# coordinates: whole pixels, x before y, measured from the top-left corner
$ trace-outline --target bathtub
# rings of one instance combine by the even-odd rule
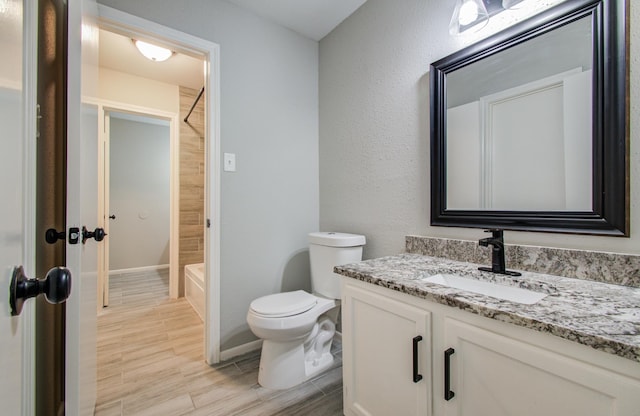
[[[200,319],[204,321],[205,304],[204,289],[204,263],[200,263],[198,264],[193,264],[185,265],[185,296],[197,314],[199,315]]]

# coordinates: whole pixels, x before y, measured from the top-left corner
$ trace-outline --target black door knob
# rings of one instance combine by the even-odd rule
[[[114,219],[115,221],[116,217],[115,214],[113,214],[109,216],[110,219]]]
[[[49,270],[44,279],[40,280],[36,279],[29,279],[24,273],[22,265],[14,268],[10,286],[10,297],[11,315],[16,316],[20,314],[26,299],[38,296],[40,294],[44,294],[46,299],[49,303],[56,304],[66,301],[71,291],[71,273],[67,268],[61,267],[56,267]]]
[[[107,234],[105,233],[103,228],[97,228],[93,231],[89,231],[85,226],[83,226],[82,233],[83,238],[82,239],[83,244],[86,243],[87,238],[88,239],[93,238],[98,242],[102,241]]]
[[[53,244],[57,242],[59,240],[65,240],[66,234],[65,236],[65,231],[58,231],[54,228],[50,228],[46,230],[45,235],[45,241],[49,244]]]

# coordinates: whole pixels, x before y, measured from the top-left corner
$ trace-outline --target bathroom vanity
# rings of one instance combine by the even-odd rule
[[[346,415],[449,415],[470,416],[596,415],[640,416],[640,289],[631,287],[523,271],[518,278],[477,271],[478,264],[416,254],[402,254],[334,268],[343,278],[343,339],[344,411]],[[507,300],[479,293],[473,284],[487,281],[501,298],[503,288],[522,289],[545,297],[540,300],[521,299]],[[471,281],[471,286],[462,289],[450,286],[452,276]],[[425,280],[432,276],[438,276],[436,284]]]
[[[518,276],[507,276],[478,270],[479,266],[506,273],[504,253],[492,262],[475,242],[407,237],[407,253],[334,268],[342,276],[344,414],[362,416],[640,416],[640,256],[535,247],[512,246],[506,254],[506,263]],[[623,0],[569,0],[431,64],[429,72],[430,86],[431,226],[495,228],[493,237],[480,240],[480,244],[506,248],[498,229],[571,233],[592,235],[629,236],[628,131],[627,1]],[[558,95],[546,97],[553,87]]]

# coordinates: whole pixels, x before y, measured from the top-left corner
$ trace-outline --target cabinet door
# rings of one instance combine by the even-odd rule
[[[345,414],[364,416],[395,416],[430,415],[431,371],[431,361],[430,314],[426,311],[389,299],[379,294],[361,290],[355,287],[345,286],[343,293],[343,358]]]
[[[445,319],[445,338],[447,345],[456,351],[450,356],[451,380],[451,389],[456,395],[444,405],[446,415],[454,416],[618,416],[640,416],[640,383],[604,368],[526,343],[526,339],[518,340],[448,318]]]

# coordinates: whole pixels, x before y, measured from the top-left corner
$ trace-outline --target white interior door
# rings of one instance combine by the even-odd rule
[[[0,3],[0,55],[4,57],[0,62],[0,132],[0,192],[3,196],[3,201],[0,205],[0,353],[0,413],[10,415],[33,415],[33,364],[34,358],[33,339],[34,301],[26,302],[21,315],[12,317],[10,312],[9,297],[10,280],[14,266],[22,264],[30,278],[34,270],[33,233],[35,218],[33,210],[33,196],[35,133],[35,75],[33,61],[35,54],[26,54],[25,51],[33,51],[35,24],[33,24],[34,10],[29,1],[7,0]]]
[[[33,301],[26,302],[21,315],[12,317],[8,301],[10,280],[14,267],[23,263],[27,275],[31,278],[34,267],[35,183],[35,50],[37,19],[36,1],[5,0],[0,5],[0,51],[4,57],[0,65],[0,126],[2,133],[0,145],[0,190],[6,199],[0,206],[0,324],[0,369],[0,400],[3,414],[20,415],[34,415],[33,399],[34,383],[33,369],[34,351]],[[95,0],[69,0],[69,62],[68,225],[81,227],[83,220],[89,221],[93,210],[92,223],[96,223],[95,199],[87,192],[93,180],[96,159],[86,155],[95,152],[97,129],[95,108],[82,104],[80,91],[96,85],[97,75],[97,30],[83,14],[95,16]],[[68,245],[68,266],[74,275],[73,290],[67,307],[67,390],[66,415],[93,414],[96,387],[95,364],[95,305],[96,299],[95,276],[95,246]],[[83,146],[81,127],[88,136],[87,146]],[[80,258],[87,259],[82,268]],[[81,78],[86,84],[80,85]]]
[[[69,19],[68,88],[67,168],[67,227],[87,228],[91,232],[102,226],[103,219],[98,218],[98,108],[83,97],[94,96],[97,85],[98,53],[97,5],[94,0],[74,0],[68,2]],[[97,270],[99,239],[91,238],[83,242],[81,237],[79,244],[67,243],[67,265],[74,273],[72,293],[67,302],[66,319],[66,415],[91,415],[95,406],[96,392]]]

